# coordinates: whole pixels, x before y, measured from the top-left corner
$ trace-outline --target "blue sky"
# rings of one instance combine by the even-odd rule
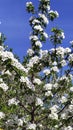
[[[16,53],[20,58],[21,60],[24,55],[25,55],[27,50],[30,46],[29,36],[30,32],[30,28],[28,20],[29,20],[29,16],[25,9],[25,5],[27,1],[31,1],[29,0],[0,0],[0,22],[1,20],[0,28],[0,32],[2,32],[6,35],[7,39],[5,43],[5,44],[9,46],[9,48],[13,48],[14,53]],[[57,10],[59,12],[59,16],[60,15],[58,19],[57,19],[53,22],[48,25],[48,28],[50,30],[49,28],[52,27],[57,26],[63,29],[65,33],[65,37],[66,37],[63,43],[64,47],[69,46],[69,41],[72,40],[73,40],[73,0],[51,0],[51,9],[53,10]],[[31,0],[37,8],[38,1],[39,0]],[[44,45],[45,50],[47,45],[47,47],[48,49],[50,45],[51,47],[51,45],[48,41],[48,43],[45,47]]]

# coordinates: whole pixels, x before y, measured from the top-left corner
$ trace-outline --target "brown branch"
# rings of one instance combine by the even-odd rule
[[[19,105],[25,109],[25,111],[29,113],[30,114],[32,113],[20,102],[19,101]]]
[[[68,101],[65,105],[57,114],[60,114],[70,103],[70,101]]]
[[[37,124],[43,120],[49,117],[47,115],[41,118],[36,122]]]
[[[37,121],[36,122],[37,124],[43,120],[46,120],[44,119],[48,118],[48,114],[50,114],[50,111],[48,112],[47,113],[44,117],[42,117]]]
[[[69,120],[73,118],[73,115],[71,116],[66,120],[64,121],[62,125],[59,126],[59,128],[63,127],[65,123],[69,121]]]

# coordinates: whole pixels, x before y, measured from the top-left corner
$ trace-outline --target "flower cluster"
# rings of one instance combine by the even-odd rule
[[[0,112],[0,119],[4,118],[5,116],[6,115],[2,112]]]
[[[9,106],[15,104],[16,105],[20,102],[15,98],[10,99],[8,100],[8,104]]]
[[[1,78],[0,79],[0,88],[4,89],[2,90],[6,92],[8,89],[9,88],[8,85],[5,84]]]
[[[24,71],[26,74],[28,72],[23,66],[14,56],[12,52],[7,51],[6,52],[2,46],[0,46],[1,50],[0,48],[0,56],[2,61],[4,62],[8,60],[12,61],[11,62],[11,65],[22,71]]]
[[[34,12],[34,6],[32,2],[27,2],[26,5],[27,10],[30,14],[30,12]]]
[[[26,3],[26,7],[27,11],[33,15],[29,20],[32,31],[29,38],[31,43],[31,48],[27,49],[27,54],[24,58],[23,62],[21,64],[18,59],[16,59],[13,53],[7,50],[7,49],[3,44],[5,37],[0,32],[0,126],[2,129],[9,130],[63,130],[73,130],[73,52],[72,48],[73,44],[73,41],[70,42],[70,48],[68,47],[65,48],[61,46],[62,42],[65,37],[63,30],[56,28],[55,27],[51,29],[51,35],[48,35],[48,32],[45,31],[48,24],[56,18],[60,16],[59,15],[57,11],[50,10],[50,0],[39,0],[38,12],[36,11],[34,6],[32,2],[28,2]],[[47,38],[49,43],[49,39],[50,40],[53,46],[51,49],[46,49],[48,50],[43,49],[43,44],[47,44],[46,42]]]
[[[27,126],[27,130],[35,130],[36,128],[36,124],[32,123],[29,123]]]
[[[44,14],[39,14],[39,16],[45,24],[49,24],[49,22],[47,18]]]

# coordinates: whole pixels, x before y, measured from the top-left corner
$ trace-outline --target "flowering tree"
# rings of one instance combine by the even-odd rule
[[[58,12],[50,9],[50,0],[39,0],[38,10],[36,11],[34,6],[32,2],[27,2],[26,5],[27,10],[32,16],[29,21],[31,26],[32,30],[30,37],[31,44],[31,48],[27,50],[27,57],[26,55],[22,64],[16,59],[12,52],[8,51],[6,47],[3,43],[4,43],[5,37],[4,35],[0,33],[0,124],[1,130],[73,130],[73,74],[72,76],[73,68],[73,41],[70,42],[70,48],[63,48],[62,45],[62,40],[65,38],[63,30],[60,29],[55,27],[51,29],[51,35],[49,35],[45,32],[46,28],[50,21],[52,21],[59,16]],[[53,48],[46,50],[41,49],[43,45],[46,41],[47,38],[51,43],[53,46]]]

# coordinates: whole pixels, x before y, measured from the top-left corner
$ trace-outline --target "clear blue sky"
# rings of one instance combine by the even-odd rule
[[[31,1],[29,0],[0,0],[0,22],[1,20],[0,28],[0,32],[3,32],[6,36],[7,37],[6,44],[10,47],[8,48],[13,48],[15,54],[16,53],[22,60],[22,58],[26,53],[27,49],[30,47],[30,43],[29,38],[30,28],[28,20],[29,20],[29,16],[25,9],[25,5],[27,1]],[[65,37],[66,37],[63,44],[65,46],[69,46],[69,41],[72,40],[73,40],[73,0],[51,0],[51,9],[53,10],[57,10],[59,13],[60,17],[52,23],[51,22],[51,26],[57,26],[63,29],[65,33]],[[38,0],[31,0],[37,7]],[[49,49],[49,42],[47,46]],[[45,48],[46,50],[46,47]]]

